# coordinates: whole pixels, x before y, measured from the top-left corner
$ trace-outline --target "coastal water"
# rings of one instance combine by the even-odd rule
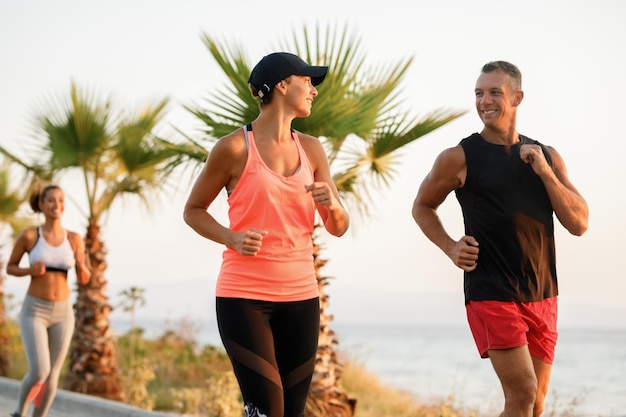
[[[502,394],[499,382],[489,360],[480,358],[469,330],[466,326],[390,325],[339,324],[334,325],[339,339],[339,348],[351,358],[361,362],[365,367],[390,385],[415,394],[420,399],[454,397],[454,404],[469,407],[481,411],[480,415],[497,415],[503,404]],[[546,401],[546,412],[555,411],[558,415],[566,410],[579,417],[609,417],[626,416],[626,329],[605,329],[561,328],[548,397]]]
[[[339,342],[337,348],[343,357],[362,365],[386,384],[410,393],[423,402],[445,399],[449,404],[475,410],[481,415],[498,415],[503,403],[501,388],[489,361],[479,357],[468,328],[463,325],[383,324],[353,324],[332,322]],[[560,332],[545,415],[569,415],[577,417],[626,417],[626,329],[561,328]],[[214,321],[193,324],[193,333],[200,344],[221,345]],[[136,324],[144,329],[147,337],[159,336],[167,326],[162,322],[142,321]],[[112,323],[117,332],[127,330],[128,324],[115,319]],[[185,326],[169,323],[179,329]]]

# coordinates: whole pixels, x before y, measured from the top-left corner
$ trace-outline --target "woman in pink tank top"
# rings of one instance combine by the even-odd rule
[[[243,397],[246,416],[301,417],[304,413],[306,398],[312,376],[319,332],[319,300],[314,268],[311,234],[314,226],[316,208],[327,231],[336,236],[343,236],[349,225],[349,217],[341,202],[332,178],[325,151],[317,138],[295,131],[290,127],[294,118],[310,116],[313,101],[318,93],[315,87],[325,79],[328,68],[324,66],[311,66],[295,55],[283,51],[266,55],[253,69],[249,79],[251,93],[260,100],[260,113],[257,119],[217,141],[191,191],[184,209],[184,221],[203,237],[225,246],[216,288],[216,306],[218,325],[222,341],[232,363]],[[229,226],[221,225],[207,210],[223,188],[228,192]]]

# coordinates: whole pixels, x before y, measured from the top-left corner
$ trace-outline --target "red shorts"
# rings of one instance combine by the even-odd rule
[[[527,345],[531,356],[538,358],[549,364],[553,364],[555,347],[558,335],[556,328],[557,315],[557,296],[535,302],[471,301],[466,305],[468,322],[480,355],[487,359],[489,349],[507,349]]]

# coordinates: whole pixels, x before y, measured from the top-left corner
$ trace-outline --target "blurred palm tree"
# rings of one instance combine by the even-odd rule
[[[35,119],[34,125],[38,133],[26,158],[20,158],[2,146],[0,152],[26,169],[34,181],[56,181],[62,178],[72,182],[65,195],[74,199],[76,195],[86,196],[86,203],[78,205],[87,220],[85,241],[92,272],[90,283],[78,286],[77,300],[75,305],[76,325],[69,356],[69,369],[64,380],[64,388],[74,391],[116,400],[124,399],[109,316],[111,309],[106,292],[107,284],[104,274],[106,267],[106,249],[100,233],[104,216],[109,212],[115,201],[127,196],[136,196],[150,208],[158,194],[162,192],[180,154],[172,149],[174,144],[157,136],[155,127],[163,118],[168,100],[164,99],[148,105],[135,114],[113,112],[110,101],[97,98],[72,83],[69,100],[62,103],[53,102],[49,111]]]
[[[12,237],[19,231],[27,227],[33,221],[25,215],[19,212],[20,207],[28,198],[27,193],[23,190],[16,189],[17,183],[15,182],[11,183],[12,173],[11,164],[4,157],[0,163],[0,233],[1,239],[4,239],[8,235]],[[0,259],[0,375],[6,375],[8,370],[10,361],[8,345],[8,335],[6,327],[6,314],[4,286],[6,265],[4,259]],[[0,247],[4,246],[4,240],[0,241]]]
[[[337,188],[349,207],[363,217],[370,214],[372,192],[389,185],[397,173],[398,158],[401,150],[425,135],[461,116],[464,112],[440,109],[418,119],[402,111],[399,90],[402,79],[412,62],[410,58],[388,67],[367,68],[365,64],[366,53],[356,36],[350,34],[348,29],[323,28],[318,25],[311,36],[305,27],[301,37],[295,32],[292,40],[283,44],[278,50],[293,52],[313,65],[329,65],[329,72],[319,88],[314,110],[309,117],[293,120],[293,128],[318,137],[325,146]],[[247,82],[251,67],[240,47],[225,44],[206,34],[202,38],[211,55],[231,84],[212,90],[204,105],[194,104],[186,108],[203,122],[204,140],[181,146],[181,151],[199,165],[205,162],[209,147],[219,138],[255,119],[259,112],[259,105],[248,89]],[[329,325],[333,317],[327,314],[328,298],[324,290],[329,278],[321,275],[319,270],[327,261],[320,258],[319,234],[312,235],[318,284],[320,289],[321,315],[320,337],[315,371],[309,397],[308,412],[314,415],[353,415],[355,401],[342,392],[337,384],[342,370],[335,353],[334,345],[337,341]]]
[[[129,356],[128,364],[132,367],[135,363],[135,356],[136,352],[135,348],[137,339],[141,334],[141,330],[136,328],[136,313],[138,308],[144,306],[146,302],[145,295],[145,289],[136,286],[132,286],[127,289],[123,290],[118,293],[118,296],[122,297],[122,300],[118,302],[117,307],[122,308],[123,311],[130,313],[129,345]]]

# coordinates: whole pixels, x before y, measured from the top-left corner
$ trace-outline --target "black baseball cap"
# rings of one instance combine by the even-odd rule
[[[258,90],[258,96],[262,98],[266,94],[274,88],[276,84],[292,75],[299,75],[311,77],[312,84],[315,86],[321,83],[324,79],[328,70],[328,66],[312,66],[308,64],[298,56],[287,52],[276,52],[265,56],[259,61],[253,69],[249,78],[248,83]]]

